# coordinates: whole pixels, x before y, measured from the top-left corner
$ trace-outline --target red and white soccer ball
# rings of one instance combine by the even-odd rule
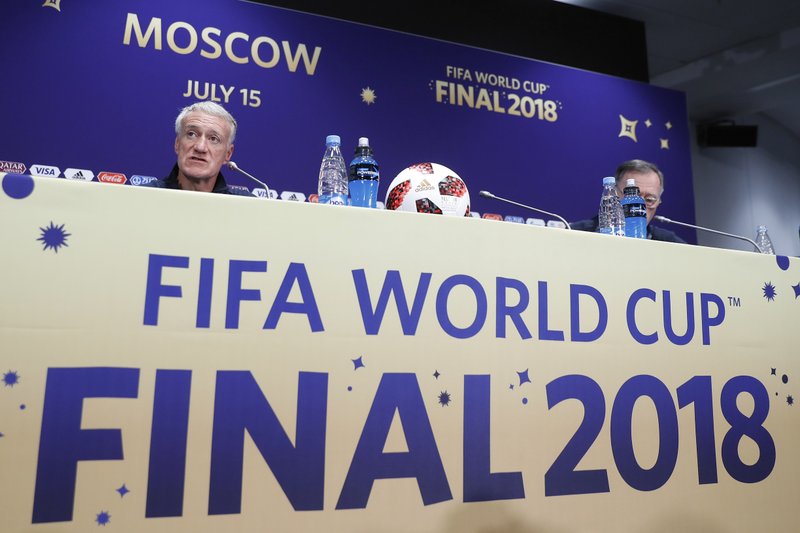
[[[425,213],[442,214],[454,216],[470,216],[470,198],[465,182],[452,170],[442,165],[435,163],[419,163],[408,167],[399,173],[391,182],[388,189],[385,202],[386,209]]]

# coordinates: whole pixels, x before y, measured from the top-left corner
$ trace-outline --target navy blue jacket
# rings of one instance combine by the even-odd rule
[[[687,242],[673,232],[659,227],[648,224],[647,229],[647,238],[658,241],[681,243],[685,244]],[[594,216],[593,218],[569,223],[571,228],[575,230],[595,232],[598,226],[598,216]]]
[[[144,185],[159,188],[176,189],[181,189],[178,179],[178,174],[179,170],[177,162],[168,176],[162,180],[155,180]],[[244,196],[253,196],[248,192],[241,189],[229,187],[226,182],[221,172],[217,176],[214,188],[211,192],[221,194],[228,194]]]

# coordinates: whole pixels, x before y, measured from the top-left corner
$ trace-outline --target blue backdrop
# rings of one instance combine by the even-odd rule
[[[466,181],[472,197],[472,211],[532,216],[525,211],[477,197],[481,188],[561,214],[571,221],[596,213],[603,176],[612,175],[619,162],[636,157],[653,161],[665,172],[667,189],[660,213],[679,220],[695,221],[685,94],[640,83],[548,63],[274,7],[232,0],[187,1],[119,0],[113,2],[66,0],[38,2],[13,0],[0,6],[0,54],[6,73],[0,104],[5,126],[0,134],[0,158],[8,169],[21,162],[29,173],[34,165],[84,169],[134,175],[165,177],[174,163],[174,119],[180,108],[200,98],[217,99],[232,112],[240,124],[233,160],[279,191],[314,192],[326,134],[340,134],[348,160],[360,136],[368,136],[381,166],[381,201],[392,178],[410,164],[430,160],[450,167]],[[251,186],[246,179],[226,171],[229,183]],[[688,240],[695,242],[694,233],[680,232]]]

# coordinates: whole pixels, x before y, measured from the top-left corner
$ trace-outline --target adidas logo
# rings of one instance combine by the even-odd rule
[[[419,183],[415,189],[415,192],[420,192],[424,191],[433,190],[435,189],[433,185],[425,178],[423,178]]]
[[[84,169],[79,169],[69,168],[64,171],[65,178],[72,180],[92,181],[94,177],[94,173],[92,171]]]

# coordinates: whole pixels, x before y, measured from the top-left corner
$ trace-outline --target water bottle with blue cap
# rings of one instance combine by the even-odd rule
[[[320,168],[318,185],[319,203],[335,205],[348,205],[348,176],[347,167],[341,152],[341,141],[339,135],[328,135],[326,138],[326,147]]]

